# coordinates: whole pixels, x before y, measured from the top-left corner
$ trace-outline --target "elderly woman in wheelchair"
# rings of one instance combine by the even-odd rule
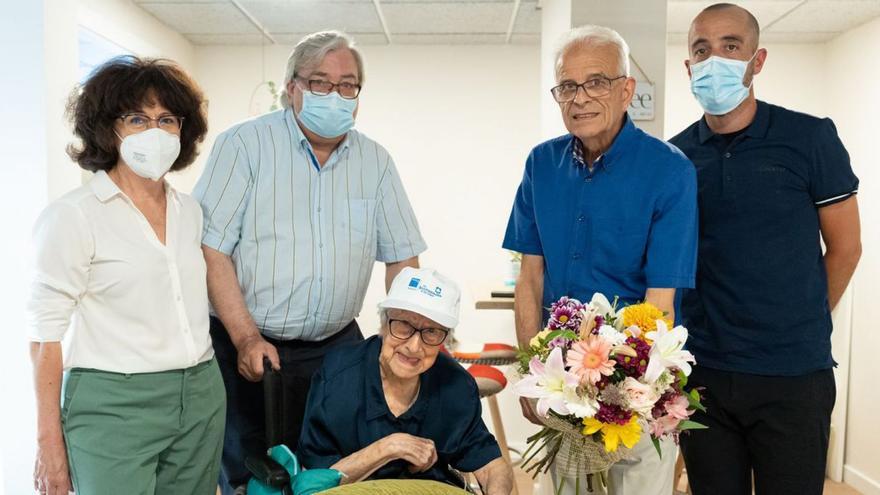
[[[406,268],[395,278],[388,296],[380,305],[382,328],[380,334],[354,346],[342,348],[328,355],[312,382],[297,454],[302,465],[308,469],[328,468],[341,472],[341,485],[369,479],[416,479],[431,480],[463,487],[458,471],[472,472],[485,493],[507,495],[511,492],[513,479],[510,467],[502,458],[498,445],[481,418],[481,407],[476,384],[466,370],[439,350],[449,332],[458,322],[460,291],[454,283],[433,270]]]

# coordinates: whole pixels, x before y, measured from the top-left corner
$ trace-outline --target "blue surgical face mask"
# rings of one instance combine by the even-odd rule
[[[748,97],[751,85],[744,86],[743,81],[748,65],[758,52],[748,60],[744,61],[714,56],[696,64],[691,65],[691,91],[706,113],[712,115],[724,115],[735,109]]]
[[[349,131],[354,125],[354,111],[357,105],[357,99],[344,99],[334,90],[326,95],[315,95],[310,90],[303,91],[302,109],[297,116],[300,122],[309,130],[322,137],[329,138],[334,138],[342,135]]]

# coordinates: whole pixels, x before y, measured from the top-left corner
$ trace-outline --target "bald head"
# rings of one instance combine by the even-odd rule
[[[730,3],[718,3],[709,6],[702,10],[693,21],[690,28],[689,37],[689,44],[694,45],[696,28],[699,24],[709,22],[721,22],[725,24],[738,26],[736,30],[745,38],[743,41],[745,45],[754,51],[759,44],[760,28],[758,21],[749,11],[737,5]]]

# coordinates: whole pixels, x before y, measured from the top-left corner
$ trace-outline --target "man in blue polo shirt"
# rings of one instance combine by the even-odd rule
[[[610,298],[618,295],[624,304],[647,299],[675,318],[675,289],[693,286],[697,235],[696,180],[693,165],[675,148],[637,129],[625,113],[635,90],[635,80],[629,76],[628,47],[618,33],[605,27],[587,26],[572,30],[557,53],[556,74],[558,85],[551,90],[570,134],[536,145],[527,159],[524,176],[516,195],[503,246],[523,254],[521,274],[515,288],[516,328],[519,342],[524,345],[540,330],[547,315],[542,310],[564,294],[587,302],[598,291]],[[636,459],[612,466],[609,479],[609,493],[648,495],[671,494],[675,445],[670,441],[662,442],[663,458],[659,458],[646,434],[635,448]],[[527,399],[521,401],[524,416],[534,423],[541,424]],[[573,480],[566,480],[563,488],[571,492],[576,486]]]
[[[693,93],[705,111],[705,116],[671,140],[695,163],[698,172],[700,232],[696,289],[684,293],[681,314],[690,334],[689,347],[698,360],[689,384],[705,386],[706,414],[698,413],[692,418],[710,427],[681,439],[693,494],[751,495],[753,474],[756,494],[822,494],[831,414],[836,397],[830,341],[832,309],[840,299],[858,262],[860,251],[858,210],[855,196],[859,184],[831,119],[820,119],[755,100],[752,81],[762,68],[768,52],[759,46],[759,24],[747,10],[730,4],[716,4],[703,10],[690,25],[688,67]],[[823,256],[819,234],[826,248]]]

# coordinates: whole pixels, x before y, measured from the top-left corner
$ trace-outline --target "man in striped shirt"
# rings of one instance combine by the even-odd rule
[[[208,287],[212,306],[211,333],[227,389],[228,409],[221,484],[224,494],[236,493],[249,479],[243,458],[265,449],[261,385],[264,357],[284,375],[287,396],[293,398],[283,435],[285,445],[296,446],[311,376],[331,347],[364,339],[354,319],[360,311],[375,260],[386,263],[386,288],[404,266],[418,266],[418,255],[427,249],[392,159],[384,148],[352,128],[357,112],[358,98],[364,78],[362,59],[349,37],[340,32],[319,32],[303,38],[289,57],[281,103],[286,108],[238,124],[218,136],[203,174],[193,192],[204,211],[203,248],[208,269]]]

